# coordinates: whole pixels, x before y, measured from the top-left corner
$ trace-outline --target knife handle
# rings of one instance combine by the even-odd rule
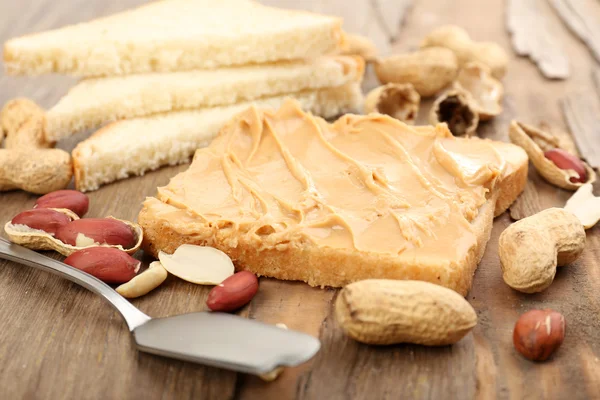
[[[0,237],[0,258],[1,258],[49,272],[71,281],[99,295],[104,298],[122,315],[131,331],[150,320],[150,317],[140,311],[108,285],[91,275],[63,263],[16,244],[11,243]]]

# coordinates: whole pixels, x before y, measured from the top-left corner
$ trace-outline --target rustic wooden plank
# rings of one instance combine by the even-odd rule
[[[573,400],[595,398],[600,388],[600,300],[596,294],[600,279],[600,227],[588,231],[588,245],[581,259],[558,272],[555,283],[545,292],[533,296],[516,293],[503,283],[497,252],[497,238],[510,221],[507,214],[497,219],[468,299],[478,312],[479,326],[456,346],[440,348],[413,346],[369,347],[347,339],[339,329],[332,314],[335,291],[311,288],[303,284],[261,279],[259,294],[241,315],[271,323],[282,322],[293,328],[322,337],[323,349],[310,363],[285,371],[278,381],[266,384],[257,378],[142,354],[135,351],[121,318],[102,300],[62,279],[10,263],[0,262],[0,319],[3,323],[0,345],[0,398],[120,398],[282,399],[395,398],[568,398]],[[555,29],[555,20],[545,20],[572,63],[572,80],[549,84],[528,61],[513,56],[505,82],[505,114],[478,129],[482,137],[507,140],[508,123],[513,118],[533,123],[541,121],[564,131],[558,99],[578,88],[592,85],[589,72],[592,64],[587,48],[567,32]],[[426,33],[440,24],[452,23],[464,26],[476,40],[495,40],[508,50],[511,44],[503,26],[503,0],[419,0],[403,14],[408,16],[393,46],[394,53],[414,49]],[[23,6],[4,0],[0,0],[0,42],[11,36],[84,20],[141,3],[145,0],[54,0],[34,0]],[[566,315],[568,325],[566,342],[550,363],[538,364],[524,360],[511,348],[512,327],[519,314],[532,308],[553,307]],[[90,194],[92,204],[90,215],[111,215],[135,220],[141,200],[186,167],[181,165],[112,184]],[[153,317],[202,310],[208,290],[171,277],[160,289],[132,303]],[[51,106],[74,81],[64,77],[17,78],[0,75],[0,103],[18,95],[30,96],[45,106]],[[267,0],[299,8],[323,7],[359,23],[371,6],[332,0],[311,1]],[[525,207],[529,211],[562,205],[571,193],[546,184],[532,168],[529,187],[537,196],[536,204]],[[0,223],[33,203],[34,197],[20,192],[0,193]],[[401,2],[379,0],[378,4],[384,16],[396,21]],[[71,149],[82,135],[59,144],[62,148]],[[420,121],[425,124],[429,100],[423,103]],[[389,41],[388,33],[376,33],[370,39]],[[541,14],[553,16],[549,6]],[[371,74],[368,85],[376,84]]]
[[[535,184],[530,179],[527,183],[524,191],[510,207],[510,217],[514,220],[519,220],[535,214],[543,210],[542,209]]]
[[[594,57],[600,62],[600,29],[598,25],[598,19],[600,16],[600,4],[594,0],[548,0],[552,5],[569,29],[581,39],[587,46]]]
[[[561,99],[560,103],[566,121],[573,136],[578,148],[584,159],[594,168],[600,167],[600,149],[597,144],[600,137],[600,112],[599,99],[596,93],[591,90],[571,92]]]
[[[569,61],[556,36],[550,29],[543,13],[544,2],[540,0],[507,0],[507,28],[512,36],[512,43],[516,53],[522,56],[529,56],[537,64],[544,77],[555,79],[566,79],[569,75]]]

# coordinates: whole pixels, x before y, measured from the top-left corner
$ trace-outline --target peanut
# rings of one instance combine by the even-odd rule
[[[365,100],[365,113],[375,112],[388,115],[394,118],[413,125],[418,114],[420,103],[420,97],[413,87],[410,83],[404,84],[399,84],[389,83],[372,90],[367,96]]]
[[[258,280],[255,274],[248,271],[241,271],[229,277],[212,289],[209,293],[207,300],[207,305],[210,310],[227,312],[236,310],[249,303],[258,291]]]
[[[440,96],[434,103],[430,111],[429,119],[431,124],[446,123],[454,136],[470,136],[474,135],[479,123],[479,116],[474,107],[471,95],[466,90],[457,87]]]
[[[464,65],[461,69],[454,84],[457,87],[466,90],[471,95],[473,110],[478,114],[481,121],[487,121],[498,115],[502,112],[502,107],[503,87],[500,81],[491,76],[489,68],[485,65],[475,62],[471,62]]]
[[[371,40],[366,37],[360,35],[354,34],[346,34],[345,36],[347,45],[345,50],[342,51],[341,54],[346,55],[354,55],[362,57],[367,62],[374,60],[377,55],[378,51],[375,45]]]
[[[544,151],[544,156],[554,163],[559,168],[563,170],[573,170],[578,176],[570,177],[570,182],[575,183],[583,183],[587,182],[587,171],[584,163],[576,156],[562,149],[556,148],[545,152]]]
[[[0,191],[5,191],[17,189],[21,189],[36,194],[44,194],[64,188],[68,185],[72,177],[73,171],[70,154],[60,149],[34,149],[18,148],[16,149],[0,149]]]
[[[156,261],[150,264],[149,268],[129,281],[119,286],[115,290],[124,297],[129,298],[136,298],[145,295],[159,286],[164,282],[168,274],[160,262]]]
[[[372,279],[352,283],[343,288],[336,299],[336,314],[338,323],[349,336],[358,341],[365,343],[382,345],[400,343],[412,343],[433,346],[439,346],[455,343],[463,337],[476,325],[477,319],[476,313],[467,301],[457,293],[447,288],[423,281],[411,281]]]
[[[516,121],[512,121],[510,125],[509,136],[511,142],[523,148],[536,169],[543,178],[550,183],[561,188],[574,191],[581,187],[583,183],[593,183],[596,179],[596,172],[582,160],[562,149],[566,142],[566,140],[560,138],[547,131]]]
[[[39,198],[38,199],[35,204],[35,208],[61,208],[68,209],[76,213],[80,218],[87,213],[89,206],[89,198],[84,194],[75,190],[59,190],[47,194]]]
[[[565,320],[563,315],[555,311],[547,309],[548,310],[533,310],[526,313],[520,317],[515,325],[513,335],[513,343],[516,350],[529,360],[538,361],[545,361],[560,347],[564,340],[566,327]]]
[[[460,67],[472,61],[479,62],[488,66],[491,70],[492,74],[495,78],[500,79],[505,75],[508,63],[508,56],[505,50],[496,44],[489,42],[476,42],[471,39],[465,30],[456,26],[451,25],[440,27],[429,33],[423,40],[421,44],[421,48],[442,47],[449,49],[455,54]]]
[[[37,148],[51,147],[53,145],[46,141],[44,133],[45,119],[45,111],[34,102],[25,98],[18,98],[7,102],[0,113],[0,130],[7,136],[5,147],[10,148],[24,147]]]
[[[580,220],[572,213],[559,208],[551,208],[511,224],[499,237],[499,253],[503,274],[504,281],[513,289],[526,293],[541,292],[551,285],[555,276],[557,266],[563,266],[576,260],[582,252],[585,246],[586,238],[584,228]]]
[[[32,209],[20,213],[11,220],[12,225],[24,225],[32,229],[40,230],[53,235],[62,227],[70,223],[71,219],[66,214],[50,209]]]
[[[101,280],[106,283],[112,283],[119,284],[127,282],[134,278],[140,266],[140,262],[121,250],[113,248],[103,247],[92,247],[74,252],[63,261],[73,267],[81,270]]]
[[[424,49],[413,53],[401,54],[379,59],[375,64],[375,71],[378,78],[382,84],[393,83],[398,83],[403,84],[408,83],[412,84],[415,90],[423,97],[429,97],[434,95],[453,82],[458,72],[458,67],[456,56],[449,50],[441,47]]]
[[[110,245],[120,245],[125,249],[129,249],[135,246],[137,239],[132,229],[127,225],[119,220],[108,218],[89,218],[83,219],[75,220],[57,230],[55,237],[64,243],[79,247],[89,246],[95,243],[101,245],[107,244]]]
[[[177,248],[173,254],[168,254],[160,251],[158,257],[161,263],[168,272],[186,281],[197,284],[206,285],[218,285],[234,274],[234,266],[230,257],[222,251],[212,247],[183,244]]]

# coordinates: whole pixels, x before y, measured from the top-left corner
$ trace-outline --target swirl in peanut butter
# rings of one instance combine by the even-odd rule
[[[486,196],[506,167],[504,160],[486,140],[454,138],[445,126],[413,128],[386,116],[377,115],[363,116],[347,115],[332,124],[301,111],[295,102],[289,101],[276,112],[250,108],[231,121],[209,147],[198,150],[189,170],[174,177],[168,186],[159,189],[159,198],[212,226],[220,238],[230,236],[234,247],[236,239],[248,241],[260,249],[283,249],[292,246],[309,249],[316,246],[379,253],[451,260],[476,245],[476,236],[471,223],[486,200]]]

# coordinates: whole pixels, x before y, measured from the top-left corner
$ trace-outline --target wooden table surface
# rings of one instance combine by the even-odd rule
[[[498,236],[511,222],[507,212],[496,219],[487,249],[467,298],[477,311],[479,321],[475,329],[454,347],[430,348],[410,345],[371,347],[351,341],[343,335],[331,313],[337,290],[312,288],[304,284],[261,279],[259,295],[239,314],[270,323],[282,322],[292,328],[320,337],[323,349],[309,363],[286,371],[275,383],[265,383],[255,377],[138,353],[120,316],[98,296],[53,275],[0,260],[0,399],[410,399],[579,399],[600,398],[600,227],[588,230],[586,250],[577,262],[560,270],[553,285],[541,294],[531,295],[520,294],[503,284],[497,251]],[[272,0],[268,3],[335,13],[346,17],[349,29],[370,35],[383,49],[398,52],[416,48],[422,36],[440,24],[453,23],[463,26],[477,39],[495,41],[508,50],[512,57],[505,85],[504,114],[479,128],[480,135],[507,141],[507,127],[512,118],[535,124],[543,121],[558,129],[567,130],[559,104],[562,97],[575,93],[591,93],[591,71],[596,65],[587,48],[562,23],[545,0],[529,1],[539,7],[538,14],[563,48],[572,68],[570,80],[548,82],[528,59],[514,56],[505,27],[505,0],[416,0],[406,13],[403,27],[399,21],[407,2],[397,0],[329,1]],[[143,0],[0,0],[0,41],[19,35],[81,21],[139,4]],[[512,330],[518,315],[532,308],[553,308],[565,314],[568,328],[565,343],[550,362],[536,364],[523,359],[512,347]],[[126,219],[136,219],[142,200],[187,166],[168,168],[107,186],[91,194],[90,216],[112,215]],[[170,277],[161,288],[132,303],[153,317],[204,310],[208,289]],[[0,104],[16,96],[29,96],[48,108],[63,94],[74,81],[66,77],[17,78],[0,75]],[[529,213],[552,206],[562,206],[570,194],[546,183],[531,168],[529,185],[520,202],[520,212]],[[19,191],[0,194],[0,223],[34,204],[35,197]],[[60,148],[71,149],[84,134],[59,144]],[[429,103],[424,103],[420,118],[424,122]],[[374,84],[373,76],[366,77],[365,90]],[[387,42],[390,36],[396,37],[391,45]]]

